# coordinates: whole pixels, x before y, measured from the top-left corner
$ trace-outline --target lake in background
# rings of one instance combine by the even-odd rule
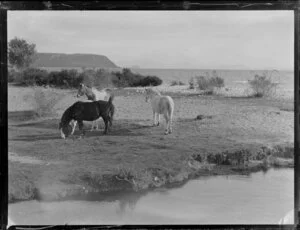
[[[200,76],[200,75],[205,76],[207,72],[211,74],[213,70],[205,69],[132,69],[131,68],[132,72],[139,73],[143,75],[152,75],[157,76],[161,78],[165,84],[170,84],[172,80],[179,80],[187,84],[191,77]],[[226,85],[231,85],[237,82],[245,81],[250,80],[254,78],[255,74],[261,74],[264,72],[261,70],[216,70],[218,76],[224,79]],[[273,72],[269,71],[271,80],[275,82],[278,82],[288,88],[293,88],[294,84],[294,76],[293,71],[281,71]]]
[[[191,180],[181,187],[170,189],[159,189],[143,194],[131,193],[107,197],[94,197],[88,201],[77,201],[45,202],[31,201],[21,202],[9,205],[9,218],[17,224],[38,224],[42,225],[51,224],[159,224],[278,224],[279,220],[285,216],[288,212],[294,208],[294,169],[271,169],[266,172],[261,172],[253,173],[248,176],[243,175],[215,176],[203,177],[195,180]]]
[[[198,76],[206,76],[206,73],[209,73],[211,77],[212,70],[198,69],[131,69],[135,73],[139,73],[143,75],[153,75],[158,77],[163,80],[163,85],[169,85],[173,80],[180,81],[188,85],[189,80],[193,77]],[[224,83],[226,88],[237,89],[241,89],[245,91],[250,88],[248,84],[248,80],[252,80],[256,74],[260,75],[265,71],[261,70],[215,70],[218,76],[224,79]],[[267,76],[273,83],[277,83],[275,87],[273,92],[275,97],[284,99],[293,100],[294,98],[294,71],[267,71],[269,72]]]
[[[209,69],[146,69],[138,68],[140,69],[130,68],[132,72],[137,73],[144,75],[153,75],[158,77],[162,79],[164,84],[168,85],[174,80],[178,81],[179,80],[188,85],[189,78],[199,76],[201,75],[205,77],[207,72],[211,74],[213,70]],[[224,78],[225,86],[232,86],[250,80],[254,78],[255,74],[262,74],[264,70],[228,70],[216,69],[217,75],[222,78]],[[282,71],[272,72],[270,69],[270,77],[273,82],[278,82],[281,87],[294,90],[294,71]],[[40,68],[50,71],[58,71],[64,69],[77,69],[78,71],[82,71],[82,68],[70,67],[71,68],[51,67]],[[122,68],[111,68],[105,70],[109,71],[122,71]]]

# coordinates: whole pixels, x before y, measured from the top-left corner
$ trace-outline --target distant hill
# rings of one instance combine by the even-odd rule
[[[37,58],[33,64],[33,67],[61,67],[65,68],[70,67],[81,67],[94,68],[92,67],[99,68],[119,68],[114,63],[105,56],[101,55],[87,54],[74,54],[52,53],[37,53]]]

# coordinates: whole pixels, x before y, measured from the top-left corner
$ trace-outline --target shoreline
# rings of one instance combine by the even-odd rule
[[[272,148],[261,147],[259,152],[253,152],[244,149],[233,153],[228,152],[216,154],[207,155],[205,161],[201,160],[199,155],[192,156],[191,159],[184,163],[183,170],[174,175],[170,175],[166,172],[162,171],[159,173],[145,169],[148,175],[147,177],[140,176],[141,178],[137,176],[109,174],[104,175],[100,179],[92,175],[84,179],[87,181],[97,181],[97,183],[90,183],[92,186],[86,183],[70,184],[64,184],[60,182],[52,184],[50,190],[45,189],[39,190],[34,184],[27,182],[27,186],[32,186],[29,193],[25,197],[21,198],[9,193],[9,204],[19,203],[18,202],[34,200],[45,202],[63,201],[72,200],[88,200],[92,197],[99,197],[103,196],[103,199],[110,195],[115,196],[123,192],[130,193],[147,193],[159,188],[174,188],[183,186],[191,180],[205,177],[233,175],[249,175],[252,173],[264,171],[265,172],[272,168],[294,168],[294,160],[290,156],[294,154],[292,145],[279,145]],[[243,156],[247,155],[254,160],[244,160],[238,156],[241,151],[247,153]],[[10,163],[16,162],[10,160]],[[16,192],[18,194],[21,190]]]

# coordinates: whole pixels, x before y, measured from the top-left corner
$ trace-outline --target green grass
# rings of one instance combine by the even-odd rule
[[[293,148],[289,145],[283,147],[278,145],[272,149],[262,151],[256,144],[238,144],[232,141],[222,139],[217,135],[210,135],[210,143],[189,132],[181,133],[181,138],[177,139],[171,136],[158,135],[152,127],[118,120],[114,123],[114,129],[110,135],[104,136],[96,131],[87,133],[84,139],[70,138],[62,141],[55,127],[59,120],[53,119],[45,122],[35,122],[19,127],[11,128],[10,135],[9,150],[18,154],[37,158],[45,162],[40,165],[21,164],[17,162],[10,162],[9,183],[9,202],[32,199],[51,200],[69,199],[91,193],[119,192],[124,191],[141,191],[161,186],[170,185],[174,183],[183,183],[190,178],[202,175],[230,174],[244,171],[249,172],[257,170],[257,166],[251,168],[249,164],[250,160],[260,160],[260,168],[264,168],[264,161],[270,152],[274,157],[289,158],[293,156]],[[194,126],[204,121],[192,120],[182,120],[177,123],[177,127],[192,131]],[[202,132],[206,133],[213,130],[205,127]],[[270,163],[275,165],[279,162],[275,161]],[[263,154],[258,156],[259,151]]]

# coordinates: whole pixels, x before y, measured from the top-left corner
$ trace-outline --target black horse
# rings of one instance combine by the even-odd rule
[[[69,127],[72,120],[75,120],[71,134],[73,134],[77,121],[80,128],[79,129],[84,136],[83,125],[83,121],[93,121],[101,117],[105,124],[104,134],[108,134],[108,122],[112,127],[112,124],[115,108],[112,102],[114,97],[115,96],[111,95],[108,101],[104,101],[100,100],[99,101],[87,102],[77,101],[64,112],[62,116],[61,120],[59,124],[59,128],[61,132],[61,137],[64,138],[70,133],[65,134],[65,128]]]

